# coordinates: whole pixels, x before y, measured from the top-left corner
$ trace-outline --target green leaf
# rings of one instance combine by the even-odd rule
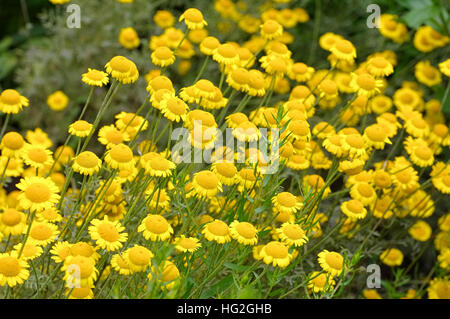
[[[255,288],[247,287],[245,287],[238,290],[236,298],[239,299],[260,299],[261,297],[261,291]]]
[[[248,270],[250,267],[251,266],[242,265],[238,265],[233,263],[225,262],[224,265],[225,267],[230,269],[234,271],[241,272]]]
[[[434,6],[429,6],[431,7],[422,7],[413,9],[404,15],[402,16],[402,20],[410,27],[416,29],[430,19],[434,17],[439,15],[439,8]]]
[[[200,295],[200,299],[206,299],[223,292],[229,288],[233,283],[233,276],[231,275],[227,275],[229,276],[225,277],[215,284],[209,289],[203,292],[201,296]]]
[[[0,54],[0,66],[1,64],[0,73],[0,80],[4,78],[14,69],[18,62],[16,56],[11,53],[7,52],[4,52],[6,53]]]

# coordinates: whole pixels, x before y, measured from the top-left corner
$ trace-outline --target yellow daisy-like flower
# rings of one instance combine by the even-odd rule
[[[1,166],[4,172],[4,176],[15,177],[20,177],[23,172],[24,172],[23,167],[23,161],[19,159],[12,157],[11,158],[4,156],[0,156],[0,168]]]
[[[159,266],[163,269],[157,271],[159,281],[161,282],[161,289],[164,290],[169,289],[173,289],[176,284],[178,279],[180,275],[180,273],[178,269],[174,263],[169,260],[165,260],[164,263]],[[152,273],[149,273],[148,276],[149,280],[153,279],[152,278]]]
[[[53,260],[57,263],[61,263],[64,262],[67,257],[71,255],[71,249],[70,251],[71,244],[70,244],[66,241],[62,242],[58,242],[53,245],[51,250],[50,251],[50,252],[53,256],[50,258]]]
[[[272,40],[279,37],[283,34],[283,28],[280,23],[279,23],[275,20],[271,19],[267,19],[260,27],[261,36],[265,39],[268,40]]]
[[[230,241],[231,239],[229,226],[224,222],[220,220],[216,219],[215,220],[208,223],[204,225],[202,229],[202,233],[208,241],[214,241],[220,244],[223,244]]]
[[[175,249],[176,250],[184,253],[187,252],[192,253],[198,250],[201,246],[201,244],[197,238],[193,237],[186,237],[185,235],[181,235],[181,236],[174,239]]]
[[[220,44],[214,51],[212,56],[213,60],[221,64],[222,65],[237,65],[239,62],[239,56],[237,52],[236,47],[229,43],[224,43],[226,44]]]
[[[427,222],[420,220],[419,220],[411,226],[408,230],[408,232],[415,240],[423,242],[427,241],[431,236],[432,232],[432,230],[430,226]]]
[[[340,207],[342,212],[351,220],[354,221],[356,220],[365,218],[367,214],[367,210],[359,200],[355,199],[354,199],[342,203]]]
[[[91,86],[95,86],[102,87],[103,85],[107,85],[109,82],[109,78],[107,73],[94,69],[88,68],[88,72],[82,74],[82,82],[83,82]]]
[[[3,235],[7,236],[11,235],[14,236],[22,234],[25,229],[27,216],[24,213],[14,208],[4,208],[3,212],[0,215],[0,231]]]
[[[450,280],[447,278],[434,278],[430,283],[427,289],[429,299],[450,299]]]
[[[201,29],[208,24],[207,23],[204,19],[203,15],[200,10],[199,10],[195,8],[189,8],[180,16],[179,20],[180,22],[184,20],[185,23],[189,30],[192,30]]]
[[[175,56],[172,50],[166,46],[162,46],[157,48],[152,52],[151,57],[152,63],[157,66],[164,67],[171,65],[175,62]]]
[[[53,143],[46,133],[39,128],[37,128],[33,131],[29,130],[26,133],[25,138],[30,144],[34,145],[38,145],[43,147],[47,149],[51,147]]]
[[[12,89],[7,89],[2,91],[0,95],[0,111],[7,114],[16,114],[21,111],[23,107],[28,107],[30,101],[25,97],[20,95],[16,90]]]
[[[430,175],[432,178],[432,182],[434,187],[442,193],[445,194],[450,194],[450,166],[446,164],[443,162],[437,162],[432,168]]]
[[[7,132],[7,133],[3,135],[0,145],[0,147],[3,156],[11,157],[15,157],[16,158],[20,156],[21,151],[25,145],[26,143],[22,136],[19,133],[15,132]]]
[[[229,231],[232,238],[236,240],[240,243],[244,245],[256,245],[256,244],[258,240],[257,234],[257,230],[253,224],[246,222],[242,222],[235,220],[229,226]]]
[[[296,62],[289,67],[288,71],[288,75],[291,79],[296,81],[300,83],[303,82],[309,81],[314,73],[315,72],[314,68],[311,67],[301,62]]]
[[[330,291],[334,287],[336,283],[334,279],[329,275],[325,273],[321,273],[317,271],[313,271],[309,276],[309,278],[311,278],[308,282],[307,288],[311,291],[315,293],[324,292]]]
[[[70,252],[71,256],[82,256],[86,257],[91,258],[96,262],[100,259],[101,255],[95,250],[97,250],[91,243],[81,242],[77,242],[77,243],[70,245]]]
[[[440,63],[439,64],[439,69],[442,73],[448,77],[450,77],[450,58]]]
[[[50,108],[51,109],[55,111],[60,111],[64,110],[67,106],[69,102],[69,99],[67,95],[63,92],[59,90],[49,95],[47,99],[47,104]]]
[[[29,277],[30,274],[28,269],[29,265],[24,259],[18,258],[16,252],[10,253],[0,253],[0,286],[8,285],[9,287],[13,287],[19,284],[23,284]]]
[[[172,14],[172,13],[166,10],[159,10],[154,14],[153,19],[153,21],[161,28],[165,29],[173,26],[175,22],[175,18]]]
[[[127,261],[123,255],[119,254],[115,254],[111,259],[111,264],[112,268],[120,274],[123,275],[127,276],[132,274],[132,270],[131,270],[129,262]]]
[[[261,62],[261,66],[268,74],[281,76],[287,73],[289,65],[286,59],[282,57],[272,54],[261,57],[259,60]]]
[[[264,263],[271,264],[276,267],[284,268],[288,266],[293,257],[289,252],[288,247],[284,244],[280,242],[276,241],[272,241],[262,247],[259,254],[262,258]]]
[[[358,95],[363,95],[368,97],[372,97],[374,95],[378,94],[383,86],[383,81],[377,79],[369,73],[363,73],[359,74],[353,73],[352,76],[352,80],[350,84],[354,91],[356,91]]]
[[[387,135],[388,134],[382,125],[378,124],[372,124],[365,128],[363,136],[363,139],[367,145],[374,147],[376,149],[382,149],[384,148],[386,143],[388,144],[392,144]]]
[[[133,168],[135,163],[132,150],[126,144],[120,143],[121,144],[114,145],[108,150],[105,156],[105,161],[111,168],[121,170],[125,169],[129,169],[129,170]]]
[[[292,194],[288,192],[283,192],[278,194],[272,198],[272,202],[274,206],[274,210],[284,213],[294,213],[296,212],[303,207],[303,202],[299,201],[297,197]]]
[[[127,133],[116,128],[114,124],[104,126],[99,130],[98,135],[98,141],[104,145],[109,149],[113,147],[112,146],[127,142],[131,140],[130,136]]]
[[[450,249],[448,249],[441,251],[442,252],[438,255],[438,259],[439,265],[442,269],[450,269]]]
[[[219,192],[222,192],[222,186],[217,175],[212,172],[207,170],[203,170],[194,174],[192,182],[193,189],[196,194],[201,198],[210,198],[214,196]]]
[[[126,250],[123,257],[125,261],[127,261],[128,265],[132,272],[144,272],[147,268],[147,267],[151,265],[151,259],[155,256],[150,250],[142,246],[138,245],[134,245],[134,246]]]
[[[121,112],[115,116],[116,120],[115,124],[118,129],[127,133],[131,139],[133,137],[137,134],[138,130],[145,131],[148,127],[148,121],[141,116],[134,113]]]
[[[61,270],[65,272],[63,279],[68,283],[75,285],[78,284],[83,287],[91,287],[94,283],[97,278],[99,272],[95,266],[95,261],[91,258],[79,255],[80,256],[68,256],[64,262]]]
[[[199,46],[201,52],[206,55],[209,56],[213,55],[215,50],[216,49],[220,46],[220,42],[217,38],[212,36],[208,36],[202,40]]]
[[[40,222],[34,221],[31,226],[29,236],[27,242],[33,244],[45,247],[52,242],[55,241],[59,233],[60,233],[58,229],[57,225],[47,222]]]
[[[399,266],[402,264],[403,260],[403,253],[399,250],[395,248],[387,248],[380,256],[380,260],[385,264],[390,267]]]
[[[278,234],[280,240],[286,244],[290,246],[300,247],[307,243],[309,239],[308,238],[305,231],[301,227],[300,225],[290,222],[286,222],[281,225],[281,227],[276,229],[276,233]]]
[[[83,138],[83,137],[87,137],[91,132],[93,128],[93,125],[86,121],[82,120],[78,120],[73,123],[69,125],[69,127],[68,131],[71,135]]]
[[[415,76],[419,82],[424,84],[427,86],[431,87],[435,85],[440,84],[442,81],[441,74],[438,69],[432,66],[431,65],[429,61],[421,61],[415,65]]]
[[[189,110],[187,104],[181,99],[177,97],[166,94],[160,102],[160,109],[162,113],[165,117],[171,121],[177,122],[184,121]]]
[[[81,153],[76,157],[75,156],[72,166],[73,170],[83,175],[92,175],[100,170],[101,166],[102,166],[102,162],[97,156],[97,155],[92,152],[88,151],[85,151]]]
[[[393,66],[388,59],[382,56],[375,56],[369,59],[366,67],[369,73],[375,77],[384,77],[388,76],[394,72]]]
[[[138,228],[138,232],[142,232],[145,239],[153,241],[164,241],[168,239],[172,236],[173,232],[173,228],[163,216],[150,214],[144,218],[142,222]]]
[[[94,297],[94,293],[92,288],[90,287],[78,287],[80,288],[76,288],[66,289],[66,294],[68,295],[68,299],[93,299]],[[132,0],[118,0],[116,1],[121,2],[125,3],[128,2],[132,2]]]
[[[119,34],[119,36],[118,40],[121,45],[127,49],[131,50],[132,49],[137,48],[140,44],[140,40],[138,35],[136,31],[131,27],[126,27],[128,28],[122,28]]]
[[[106,215],[103,220],[97,219],[92,220],[91,224],[88,229],[91,239],[94,240],[99,247],[108,251],[115,251],[121,248],[128,237],[127,233],[123,232],[126,229],[117,221],[110,221]]]
[[[361,202],[361,204],[366,206],[371,204],[372,203],[376,200],[377,196],[376,192],[370,184],[366,182],[358,182],[353,185],[350,190],[350,194],[352,198],[357,200]]]
[[[421,167],[425,167],[433,165],[434,161],[434,157],[432,149],[429,146],[423,139],[419,138],[420,139],[415,139],[409,136],[404,140],[405,149],[410,156],[412,162],[417,165]]]
[[[217,161],[212,164],[211,169],[216,175],[218,178],[220,183],[224,185],[230,186],[235,184],[237,182],[236,173],[237,175],[237,170],[236,166],[232,163],[224,161],[220,160],[222,161]]]
[[[343,270],[344,266],[344,259],[341,254],[331,251],[331,252],[327,250],[324,250],[318,254],[318,261],[320,265],[326,272],[331,274],[333,276],[340,276]]]
[[[385,95],[380,94],[373,97],[369,100],[369,107],[371,111],[376,113],[377,114],[382,114],[387,112],[392,109],[393,102],[391,98]]]
[[[330,49],[330,52],[339,60],[349,61],[353,61],[356,57],[356,49],[353,44],[349,41],[344,39],[340,39],[338,38]]]
[[[22,149],[21,156],[25,163],[30,166],[38,169],[50,166],[53,164],[52,152],[50,150],[46,149],[39,145],[28,144]]]
[[[20,243],[16,245],[15,244],[13,252],[17,253],[17,254],[21,251],[22,251],[21,258],[22,259],[26,261],[35,259],[42,255],[43,251],[42,247],[32,243],[26,243],[23,249],[22,248],[23,245],[24,244]]]
[[[343,144],[344,150],[346,150],[350,156],[351,157],[361,157],[366,155],[366,145],[363,138],[360,134],[349,134],[351,135],[347,135],[344,137]]]
[[[49,222],[56,223],[62,221],[62,217],[55,208],[50,208],[39,212],[36,215],[37,220],[43,222]]]
[[[375,289],[365,289],[364,288],[363,293],[364,298],[369,299],[383,299]]]
[[[135,64],[130,60],[122,56],[114,56],[105,66],[106,72],[112,76],[115,79],[124,84],[134,83],[139,77],[139,73],[137,68]]]
[[[21,192],[18,196],[18,200],[20,201],[20,205],[25,209],[29,209],[32,211],[38,211],[50,208],[58,202],[61,196],[57,194],[59,190],[55,183],[49,178],[45,178],[41,177],[32,176],[23,178],[20,181],[16,186]]]
[[[251,122],[249,121],[248,121],[240,123],[234,130],[233,128],[232,132],[233,136],[239,141],[244,142],[250,142],[257,141],[261,137],[261,133],[257,126]]]

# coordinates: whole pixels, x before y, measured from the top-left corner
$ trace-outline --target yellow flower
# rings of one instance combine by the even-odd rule
[[[353,61],[356,57],[357,56],[356,51],[356,49],[353,44],[349,41],[344,39],[340,39],[338,38],[330,48],[330,52],[339,60],[349,61]]]
[[[50,108],[51,109],[55,111],[60,111],[64,110],[67,106],[69,102],[69,99],[67,95],[63,92],[59,90],[49,95],[47,99],[47,104]]]
[[[419,82],[424,84],[430,87],[441,83],[442,81],[441,74],[438,69],[437,69],[432,66],[431,65],[429,61],[425,61],[421,61],[415,65],[415,76]]]
[[[25,163],[30,166],[34,168],[39,169],[50,166],[52,165],[54,161],[52,157],[52,153],[50,150],[46,149],[39,145],[27,144],[21,152],[21,156]]]
[[[239,63],[239,56],[236,49],[233,45],[229,43],[224,43],[226,44],[221,44],[216,48],[213,50],[213,54],[212,56],[213,60],[214,60],[222,65],[235,65]]]
[[[163,216],[150,214],[144,218],[142,222],[138,228],[138,232],[142,232],[145,239],[153,241],[164,241],[170,238],[173,233],[173,230],[171,226]]]
[[[217,38],[212,36],[208,36],[202,40],[199,46],[201,52],[206,55],[209,56],[213,55],[215,50],[220,46],[220,42]]]
[[[127,276],[131,274],[132,274],[132,272],[128,261],[120,254],[115,254],[111,259],[111,264],[112,268],[120,274],[123,275]]]
[[[246,245],[254,245],[256,244],[258,239],[257,236],[257,230],[254,225],[251,224],[247,222],[240,222],[236,220],[229,225],[230,234],[232,238],[236,240],[240,243]]]
[[[443,269],[450,269],[450,249],[446,249],[442,251],[441,252],[438,256],[438,258],[439,266]]]
[[[450,58],[440,63],[439,64],[439,69],[442,73],[448,77],[450,77]]]
[[[364,297],[367,299],[383,299],[375,289],[364,289],[363,292]]]
[[[177,97],[165,94],[160,102],[160,109],[162,113],[165,117],[171,121],[177,122],[184,121],[189,110],[188,106],[184,101]]]
[[[324,250],[318,254],[318,261],[323,270],[324,270],[332,275],[330,276],[340,276],[343,270],[344,266],[344,259],[341,254],[340,254],[336,252],[331,252],[327,250]]]
[[[151,258],[155,256],[151,251],[144,247],[139,245],[135,245],[124,252],[124,260],[126,260],[132,272],[144,272],[151,263]]]
[[[281,36],[283,32],[283,28],[277,21],[270,19],[264,22],[260,27],[261,35],[264,39],[268,40],[272,40]]]
[[[281,225],[281,227],[276,230],[276,234],[277,233],[282,242],[290,246],[299,247],[304,245],[310,239],[306,236],[306,232],[302,229],[300,225],[294,223],[286,222]]]
[[[276,241],[272,241],[262,247],[259,253],[262,258],[264,263],[271,264],[276,267],[284,268],[288,266],[290,262],[293,257],[289,252],[288,247],[284,244],[280,242]]]
[[[309,279],[307,287],[310,290],[315,293],[324,292],[326,292],[330,290],[335,286],[335,282],[333,278],[328,274],[324,273],[321,273],[317,271],[313,271],[309,276],[310,279]]]
[[[0,95],[0,111],[7,114],[16,114],[21,111],[23,107],[28,107],[30,101],[25,97],[20,95],[16,90],[12,89],[7,89],[2,91]]]
[[[366,67],[369,73],[375,77],[384,77],[388,76],[394,72],[393,66],[390,61],[386,58],[382,56],[375,56],[369,59]]]
[[[105,145],[109,149],[116,145],[126,142],[130,141],[131,139],[129,135],[125,132],[121,130],[120,130],[113,124],[104,126],[99,130],[98,135],[98,139],[101,144]]]
[[[82,82],[92,86],[96,86],[101,87],[109,83],[109,78],[107,73],[94,69],[88,68],[88,72],[82,74]]]
[[[15,252],[10,253],[0,253],[0,286],[5,286],[6,284],[10,287],[13,287],[19,284],[23,284],[29,277],[30,274],[28,270],[29,266],[25,260],[19,258]]]
[[[429,299],[450,299],[450,280],[447,278],[434,278],[430,283],[427,289]]]
[[[33,244],[45,247],[52,242],[55,241],[59,233],[60,233],[58,229],[57,225],[47,222],[40,222],[34,221],[31,226],[29,236],[27,242]]]
[[[157,26],[158,25],[161,28],[165,29],[173,26],[175,22],[175,18],[169,11],[165,10],[159,10],[153,15],[153,20]]]
[[[100,170],[102,163],[102,161],[93,153],[89,151],[84,151],[74,158],[74,161],[72,167],[74,171],[79,173],[83,175],[92,175]]]
[[[37,128],[33,131],[29,130],[26,133],[25,137],[28,142],[33,145],[37,145],[41,146],[45,148],[50,148],[53,144],[53,143],[48,136],[48,134],[43,131],[39,128]]]
[[[419,219],[416,223],[411,226],[408,230],[408,232],[415,240],[423,242],[428,240],[432,234],[432,230],[428,223],[424,221],[420,220]]]
[[[215,241],[220,244],[223,244],[230,241],[231,240],[230,233],[230,229],[228,225],[224,222],[220,220],[216,219],[215,220],[208,223],[204,225],[202,229],[202,233],[208,241]]]
[[[360,74],[352,73],[352,80],[350,84],[354,91],[356,91],[358,95],[363,95],[369,98],[379,93],[381,88],[383,87],[383,82],[377,79],[368,73],[364,73]]]
[[[96,269],[94,260],[90,258],[81,255],[79,256],[68,256],[64,262],[61,270],[65,272],[63,279],[68,283],[73,284],[78,284],[83,287],[91,287],[94,283],[97,278],[99,271]],[[74,273],[76,268],[77,272]]]
[[[0,231],[3,235],[7,236],[11,235],[14,236],[22,234],[25,229],[27,216],[24,213],[14,208],[5,208],[1,214],[0,212]]]
[[[151,55],[151,59],[154,65],[162,67],[165,67],[171,65],[175,62],[175,56],[172,50],[166,46],[162,46],[157,48],[153,51]]]
[[[23,138],[19,133],[15,132],[6,132],[8,133],[4,134],[0,144],[0,148],[3,156],[11,157],[15,157],[15,158],[19,157],[22,149],[25,145],[25,142]]]
[[[55,183],[49,178],[37,177],[34,176],[22,178],[18,184],[15,186],[21,191],[18,197],[21,206],[26,209],[30,209],[32,211],[38,211],[50,208],[59,201],[60,195],[57,194],[59,190]]]
[[[115,251],[121,248],[128,237],[127,233],[123,232],[126,229],[117,221],[110,221],[106,215],[103,220],[97,219],[92,220],[90,225],[88,229],[90,236],[92,240],[96,241],[97,246],[108,251]]]
[[[222,191],[222,187],[217,175],[210,171],[204,170],[194,174],[192,182],[193,188],[196,194],[201,198],[210,198],[216,195],[217,193]]]
[[[138,69],[134,63],[130,60],[122,56],[114,56],[105,66],[106,72],[112,76],[115,79],[124,84],[134,83],[138,79],[139,75]]]
[[[174,239],[175,249],[178,251],[183,252],[187,252],[192,253],[199,249],[201,246],[201,244],[197,238],[193,237],[186,237],[185,235],[181,235],[181,236]]]
[[[410,156],[412,162],[417,165],[421,167],[425,167],[433,165],[434,161],[433,151],[423,139],[419,138],[420,139],[415,139],[409,136],[404,140],[405,149]]]
[[[69,129],[68,131],[71,135],[79,137],[87,137],[90,133],[92,131],[93,125],[83,120],[78,120],[73,123],[69,125]]]
[[[120,143],[121,144],[114,145],[108,150],[105,156],[105,161],[111,168],[120,170],[127,169],[132,169],[135,163],[132,150],[127,145]]]
[[[403,253],[399,250],[395,248],[387,248],[380,256],[380,260],[385,264],[391,267],[398,266],[402,265],[403,259]]]
[[[189,8],[180,16],[179,20],[180,22],[184,20],[189,30],[192,30],[201,29],[208,24],[207,23],[204,19],[203,15],[200,10],[193,8]]]
[[[303,202],[299,201],[297,197],[288,192],[283,192],[278,194],[272,198],[272,202],[274,206],[274,210],[277,211],[284,213],[295,213],[300,209],[303,207]]]
[[[131,27],[126,27],[128,28],[122,28],[119,35],[119,43],[125,48],[130,50],[136,48],[140,45],[140,40],[138,35],[136,31]]]
[[[355,199],[354,199],[342,203],[340,207],[342,212],[352,221],[365,218],[367,214],[367,210],[359,200]]]
[[[43,248],[35,244],[27,242],[22,250],[23,243],[20,243],[14,246],[14,248],[13,252],[17,253],[18,254],[21,250],[22,252],[21,259],[26,260],[24,261],[32,260],[38,258],[43,252]]]

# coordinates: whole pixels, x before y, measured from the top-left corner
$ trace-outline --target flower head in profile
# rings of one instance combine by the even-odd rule
[[[192,30],[201,29],[208,24],[207,23],[204,19],[203,15],[201,11],[195,8],[189,8],[180,16],[179,20],[180,22],[184,20],[185,23],[189,30]]]
[[[25,97],[19,94],[16,90],[12,89],[7,89],[2,91],[0,95],[0,111],[7,114],[16,114],[21,111],[23,107],[28,107],[30,101]]]

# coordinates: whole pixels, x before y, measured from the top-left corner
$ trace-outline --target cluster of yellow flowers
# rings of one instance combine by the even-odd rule
[[[45,273],[47,281],[40,283],[35,295],[40,296],[46,292],[70,298],[90,298],[115,289],[121,277],[139,278],[140,296],[156,296],[174,290],[185,296],[190,276],[194,276],[197,283],[186,296],[198,296],[202,289],[220,273],[226,262],[248,266],[246,273],[263,265],[281,277],[300,265],[310,252],[316,253],[321,270],[312,271],[303,278],[310,295],[336,294],[336,282],[356,269],[349,256],[358,253],[327,242],[332,237],[345,241],[355,240],[367,258],[378,257],[388,267],[402,266],[405,253],[399,244],[408,234],[393,238],[383,252],[369,250],[367,244],[378,229],[383,233],[400,224],[415,241],[426,242],[433,238],[438,255],[436,268],[440,274],[429,283],[428,298],[450,298],[450,280],[445,276],[450,268],[450,215],[436,210],[436,202],[450,192],[450,165],[439,156],[450,146],[450,137],[439,99],[426,99],[425,89],[442,83],[442,76],[450,77],[450,59],[440,62],[438,68],[425,60],[414,65],[417,82],[404,82],[390,98],[385,92],[398,61],[394,51],[375,52],[357,63],[357,49],[351,41],[331,31],[320,36],[318,45],[328,52],[329,69],[317,69],[293,58],[288,46],[295,39],[287,30],[309,20],[306,10],[263,7],[259,18],[241,14],[231,0],[216,0],[213,7],[225,19],[235,21],[240,29],[252,35],[246,43],[221,42],[204,28],[208,25],[200,9],[188,8],[178,19],[186,28],[175,28],[176,19],[170,12],[162,10],[154,14],[154,22],[164,31],[150,38],[151,60],[157,68],[146,74],[148,97],[135,113],[122,111],[115,116],[115,123],[99,125],[119,89],[138,80],[140,73],[135,63],[124,56],[116,56],[106,63],[105,70],[89,69],[80,79],[92,89],[77,120],[70,125],[65,143],[52,152],[53,142],[41,129],[26,132],[25,137],[14,131],[6,131],[10,117],[29,106],[28,99],[12,88],[0,93],[0,111],[6,115],[1,132],[0,183],[0,286],[8,286],[6,296],[21,297],[20,290],[9,290]],[[171,148],[171,133],[176,126],[189,130],[189,143],[197,151],[212,150],[212,164],[180,163]],[[251,143],[263,139],[259,129],[280,130],[279,167],[275,173],[268,175],[269,160],[263,156],[266,150],[254,150]],[[176,89],[166,70],[179,60],[177,72],[182,76],[190,69],[193,55],[204,57],[204,61],[193,84]],[[427,26],[418,30],[413,42],[420,51],[426,52],[447,44],[449,39]],[[239,150],[226,146],[215,147],[219,136],[203,134],[207,129],[232,129],[232,136],[244,146],[246,154],[257,154],[240,162],[235,161]],[[382,35],[399,43],[408,40],[407,28],[390,15],[382,15],[379,29]],[[83,119],[94,89],[106,86],[108,90],[94,120]],[[131,27],[120,30],[119,41],[129,51],[141,45],[137,32]],[[48,98],[48,105],[56,111],[66,108],[69,98],[58,90]],[[205,69],[214,62],[220,74],[219,84],[206,79]],[[95,133],[105,151],[99,155],[87,149]],[[439,215],[438,228],[433,230],[427,218]],[[363,293],[366,298],[380,297],[377,292],[368,290]],[[196,121],[201,121],[200,139],[194,132]],[[163,149],[161,139],[168,130],[170,138]],[[438,199],[431,196],[431,187],[440,194]],[[410,290],[408,297],[418,297],[416,290]],[[341,180],[342,190],[331,190]]]

